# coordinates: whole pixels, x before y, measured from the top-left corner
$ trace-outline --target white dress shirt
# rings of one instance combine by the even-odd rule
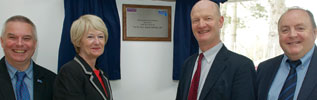
[[[199,54],[202,53],[203,53],[204,57],[202,58],[201,67],[201,72],[200,79],[199,83],[198,90],[197,100],[198,100],[204,85],[205,81],[207,77],[212,64],[217,54],[223,46],[223,43],[221,42],[219,43],[215,46],[214,47],[207,50],[208,51],[202,52],[201,48],[200,50],[199,48]],[[199,56],[197,56],[196,61],[195,63],[193,72],[192,77],[192,79],[197,68],[198,60]]]

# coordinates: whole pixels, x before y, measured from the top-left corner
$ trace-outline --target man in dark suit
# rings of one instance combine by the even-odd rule
[[[223,16],[220,15],[219,6],[215,3],[211,1],[207,0],[203,0],[197,2],[193,7],[191,13],[191,20],[193,33],[199,45],[199,54],[195,54],[189,57],[185,62],[182,68],[181,75],[177,92],[176,100],[252,100],[256,99],[255,94],[255,69],[252,61],[248,58],[230,51],[223,44],[220,39],[220,30],[222,27],[224,20]]]
[[[315,45],[316,33],[316,26],[313,15],[310,11],[301,8],[295,7],[287,10],[280,18],[278,22],[278,27],[279,41],[280,45],[284,52],[284,54],[278,56],[265,61],[259,64],[257,80],[257,90],[258,100],[317,100],[317,49]]]
[[[36,64],[31,58],[33,55],[36,48],[37,41],[36,30],[35,26],[32,21],[27,18],[23,16],[18,16],[11,17],[5,22],[3,30],[1,36],[1,45],[4,51],[4,57],[0,61],[0,99],[3,100],[52,100],[52,95],[53,89],[52,89],[56,74]]]

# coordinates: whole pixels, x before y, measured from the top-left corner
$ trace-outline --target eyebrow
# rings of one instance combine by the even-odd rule
[[[10,35],[14,35],[16,34],[10,33],[7,34]]]
[[[17,36],[13,33],[8,33],[7,37],[8,36]],[[22,37],[32,37],[33,39],[33,36],[31,35],[25,35]]]
[[[296,24],[295,27],[300,26],[305,26],[306,28],[306,25],[301,23],[300,24]]]

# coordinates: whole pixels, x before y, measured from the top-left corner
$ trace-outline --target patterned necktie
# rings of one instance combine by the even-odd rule
[[[16,100],[30,100],[30,97],[27,86],[24,81],[24,77],[26,76],[25,72],[16,72],[17,79],[16,86],[16,97],[17,95],[16,99],[17,98]]]
[[[298,67],[301,63],[301,61],[300,60],[294,61],[287,60],[287,62],[288,62],[290,66],[290,70],[286,80],[285,81],[284,85],[280,93],[278,100],[293,100],[295,92],[297,81],[297,75],[296,71],[297,65]]]
[[[199,56],[197,67],[196,71],[195,72],[194,76],[192,80],[191,85],[188,96],[188,100],[197,100],[198,90],[199,83],[201,70],[201,61],[204,55],[203,54],[202,52]]]

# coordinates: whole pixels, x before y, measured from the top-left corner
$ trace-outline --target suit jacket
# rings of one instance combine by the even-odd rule
[[[107,97],[103,88],[100,82],[89,65],[78,55],[77,54],[75,58],[64,65],[63,65],[58,74],[54,85],[54,100],[113,100],[112,95],[110,84],[110,83],[105,73],[101,70],[100,71],[103,82],[107,92],[108,97]]]
[[[255,77],[256,79],[255,73],[255,69],[252,61],[246,57],[243,56],[230,51],[224,46],[223,46],[218,53],[215,58],[213,64],[212,64],[202,90],[200,96],[199,100],[255,100]],[[187,59],[182,67],[182,71],[177,92],[176,100],[187,100],[188,95],[192,76],[195,63],[198,54],[194,54]]]
[[[33,62],[33,89],[34,87],[33,92],[34,100],[52,100],[53,94],[53,85],[55,78],[56,74],[40,66]],[[0,99],[3,100],[16,100],[14,91],[12,85],[10,77],[5,63],[5,57],[3,57],[0,62]]]
[[[281,62],[283,58],[283,55],[281,55],[276,57],[265,61],[259,64],[259,66],[257,72],[258,73],[257,80],[257,90],[258,100],[267,100],[268,93],[274,79],[280,66]],[[297,100],[317,100],[317,49],[315,46],[314,52],[311,59],[310,63],[308,67],[310,67],[308,69],[298,96]]]

